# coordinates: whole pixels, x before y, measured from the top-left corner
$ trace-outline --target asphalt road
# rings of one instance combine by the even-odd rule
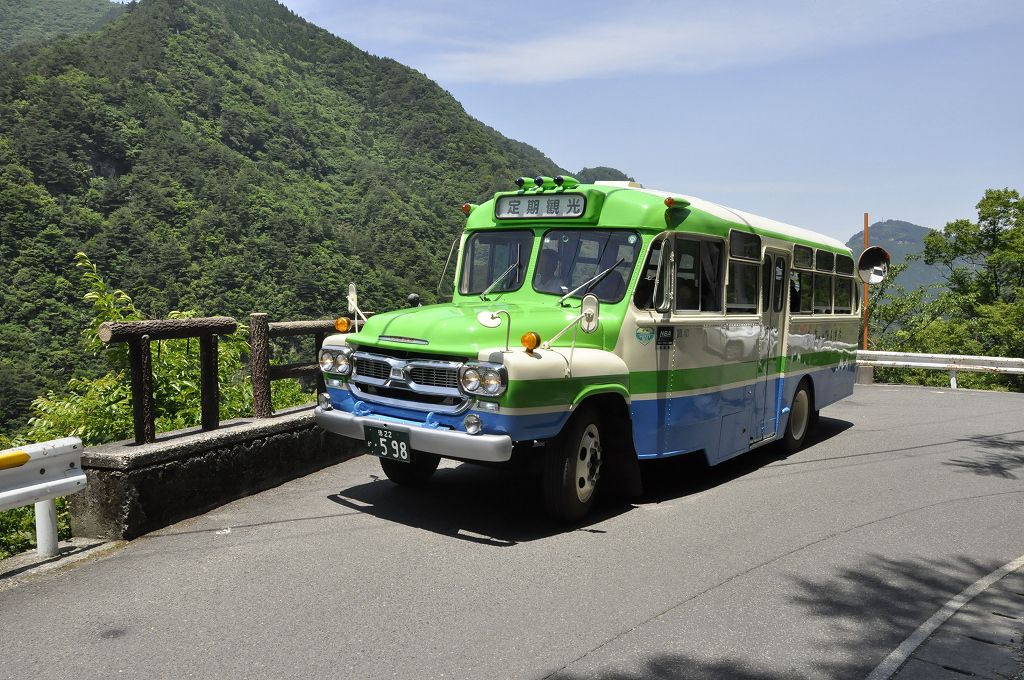
[[[646,465],[647,495],[630,505],[607,503],[588,525],[568,531],[542,519],[538,486],[527,477],[467,465],[441,469],[429,487],[411,492],[384,481],[375,460],[363,456],[134,541],[121,552],[0,592],[0,677],[291,678],[741,678],[861,678],[959,590],[1024,552],[1024,395],[869,385],[823,413],[815,441],[789,458],[773,447],[709,470],[683,460]]]

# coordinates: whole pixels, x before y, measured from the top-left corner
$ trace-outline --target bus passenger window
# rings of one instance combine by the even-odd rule
[[[806,272],[799,272],[799,287],[801,294],[799,302],[799,307],[797,311],[802,314],[810,314],[813,310],[813,274]]]
[[[729,267],[729,277],[726,298],[726,313],[756,313],[757,309],[758,289],[758,283],[759,273],[757,264],[750,264],[743,262],[730,260]]]
[[[835,282],[835,296],[834,301],[835,309],[835,313],[851,313],[853,309],[853,293],[854,283],[852,279],[842,278],[837,278]]]
[[[772,309],[776,312],[782,312],[784,301],[784,285],[786,270],[786,263],[782,257],[775,257],[775,274],[774,278],[775,282],[773,292],[774,300]]]
[[[829,314],[832,310],[832,283],[833,277],[829,275],[814,274],[814,314]]]
[[[790,277],[790,313],[795,314],[800,312],[801,289],[800,278],[797,272],[791,270]]]
[[[769,311],[771,307],[771,297],[773,269],[773,259],[771,255],[766,254],[762,264],[762,275],[761,290],[762,304],[761,309],[762,313]]]
[[[700,298],[701,302],[700,309],[706,312],[721,312],[722,284],[722,243],[717,241],[700,240],[701,269]]]
[[[677,263],[675,309],[685,311],[696,311],[700,309],[699,289],[700,283],[700,242],[693,240],[680,238],[677,242],[676,259]]]

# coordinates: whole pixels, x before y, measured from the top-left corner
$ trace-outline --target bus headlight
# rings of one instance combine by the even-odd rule
[[[318,354],[320,368],[323,372],[346,376],[352,372],[351,356],[352,350],[347,347],[335,349],[322,349]]]
[[[507,387],[507,371],[504,365],[480,362],[476,362],[466,365],[460,370],[459,379],[460,388],[465,394],[481,396],[495,397],[503,394]]]

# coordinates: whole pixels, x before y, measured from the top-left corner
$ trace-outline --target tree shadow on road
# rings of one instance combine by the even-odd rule
[[[802,640],[793,644],[810,645],[810,656],[816,660],[794,671],[757,668],[756,661],[727,658],[700,659],[676,652],[664,652],[641,657],[642,669],[633,671],[601,670],[573,673],[572,668],[549,675],[552,680],[669,680],[735,679],[740,680],[777,680],[809,677],[862,679],[921,624],[964,588],[1000,566],[998,561],[973,559],[965,556],[943,559],[894,559],[876,555],[869,555],[826,578],[792,577],[797,587],[790,599],[808,616],[820,621],[818,640]],[[617,665],[631,666],[632,659],[624,658]],[[780,618],[780,625],[785,625],[785,618]]]
[[[1006,479],[1018,479],[1016,472],[1024,469],[1024,437],[1019,431],[993,435],[979,435],[958,440],[971,445],[983,454],[978,458],[958,458],[944,463],[979,475],[999,477]]]
[[[798,577],[794,579],[800,591],[791,600],[806,610],[808,615],[821,620],[822,637],[813,675],[824,677],[863,677],[919,626],[964,588],[1000,566],[999,562],[962,556],[945,559],[895,559],[870,554],[858,562],[841,569],[836,576],[820,580]]]
[[[423,488],[398,487],[380,475],[372,481],[344,489],[327,497],[333,503],[386,520],[485,545],[506,547],[571,531],[602,534],[606,531],[595,525],[636,508],[636,504],[657,503],[701,492],[751,473],[789,456],[781,446],[772,444],[713,467],[707,466],[701,453],[640,463],[645,487],[643,495],[628,502],[616,497],[604,497],[583,523],[574,525],[557,524],[545,516],[540,479],[527,469],[484,467],[468,464],[442,467]],[[852,426],[850,422],[822,417],[808,443],[808,447],[827,440]]]
[[[771,673],[753,668],[739,661],[730,659],[702,660],[683,654],[666,653],[652,656],[644,659],[643,668],[636,671],[619,671],[615,670],[597,673],[575,674],[566,671],[558,672],[549,676],[550,680],[802,680],[803,675]]]

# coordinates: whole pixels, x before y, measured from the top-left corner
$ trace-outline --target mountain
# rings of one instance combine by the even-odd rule
[[[870,225],[869,230],[870,245],[883,247],[890,253],[893,265],[906,262],[906,256],[924,251],[924,237],[932,230],[924,227],[900,220],[886,220]],[[909,290],[933,284],[944,284],[941,270],[937,266],[928,265],[920,260],[911,260],[906,270],[898,276],[895,283]],[[863,250],[863,229],[852,236],[847,243],[857,256]]]
[[[573,175],[578,181],[589,184],[597,181],[635,181],[634,178],[628,176],[620,170],[613,168],[601,166],[590,168],[584,168]]]
[[[479,202],[519,177],[566,173],[538,150],[506,137],[468,115],[456,100],[424,75],[389,59],[373,56],[311,24],[272,0],[142,0],[94,33],[65,37],[13,51],[0,64],[0,263],[0,402],[61,385],[71,375],[94,375],[96,360],[81,351],[80,336],[84,318],[81,277],[72,265],[75,251],[85,250],[111,284],[132,294],[136,305],[153,318],[181,308],[245,318],[252,311],[267,311],[272,319],[329,318],[343,310],[346,285],[355,280],[366,309],[377,310],[398,306],[412,290],[431,300],[450,245],[464,225],[463,201]],[[3,414],[10,425],[24,410]]]
[[[125,5],[107,0],[0,0],[0,52],[21,43],[35,42],[63,34],[70,35],[92,31],[115,18],[125,10]]]

